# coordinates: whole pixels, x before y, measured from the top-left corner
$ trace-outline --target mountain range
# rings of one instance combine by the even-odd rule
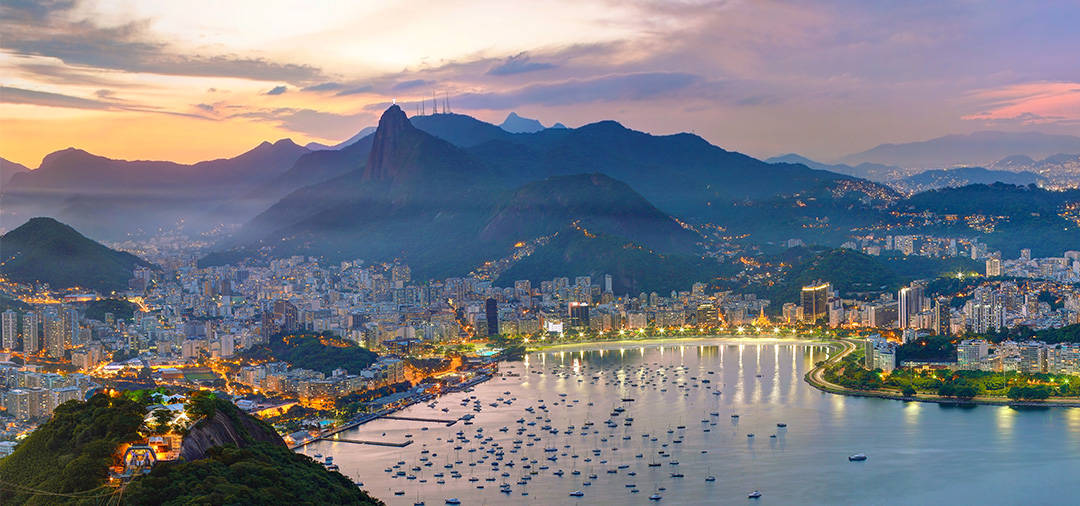
[[[22,221],[32,216],[52,216],[98,237],[115,240],[137,232],[149,232],[187,222],[195,231],[221,223],[228,214],[210,212],[223,206],[234,209],[246,206],[261,209],[276,199],[252,193],[253,185],[283,173],[309,151],[286,138],[273,143],[265,142],[236,157],[206,161],[188,165],[165,161],[131,161],[110,159],[71,147],[47,155],[37,169],[15,174],[4,186],[2,196],[4,225]]]
[[[1022,155],[1034,158],[1042,158],[1061,153],[1080,153],[1080,137],[1067,135],[1054,135],[1035,132],[1014,132],[982,131],[969,134],[948,135],[924,141],[896,144],[882,144],[868,150],[842,157],[838,162],[846,164],[858,164],[867,162],[911,168],[945,168],[960,165],[976,165],[987,166],[998,160],[1015,155]]]
[[[360,150],[325,152],[344,173],[330,180],[298,189],[250,221],[203,262],[209,265],[257,255],[309,254],[337,260],[362,258],[370,261],[405,260],[419,276],[440,277],[463,273],[513,253],[516,245],[548,237],[528,258],[518,260],[528,272],[583,272],[601,268],[616,272],[621,265],[682,263],[704,257],[701,234],[672,216],[706,222],[738,216],[744,219],[733,227],[781,236],[805,231],[798,217],[808,207],[842,220],[852,206],[870,207],[866,199],[898,198],[893,191],[870,182],[794,164],[773,165],[713,146],[693,135],[651,136],[607,120],[575,129],[552,129],[516,134],[460,114],[439,114],[409,118],[395,105],[383,114],[364,161]],[[628,274],[615,283],[624,289],[638,289],[642,282],[627,268]],[[525,268],[544,257],[544,269]]]
[[[105,293],[127,289],[127,283],[136,267],[154,267],[149,263],[129,253],[113,250],[82,235],[74,229],[51,218],[37,217],[0,237],[0,273],[10,280],[29,284],[43,282],[54,288],[80,287],[93,289]]]

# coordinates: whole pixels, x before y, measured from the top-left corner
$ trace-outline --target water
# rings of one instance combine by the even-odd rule
[[[530,354],[524,363],[504,364],[499,371],[521,377],[499,377],[476,387],[473,392],[441,397],[435,409],[421,403],[398,414],[405,416],[456,418],[468,413],[476,414],[473,426],[378,420],[341,435],[349,439],[404,441],[409,433],[415,442],[404,449],[321,441],[304,449],[307,454],[332,455],[344,474],[364,482],[364,488],[387,503],[440,505],[453,496],[466,504],[650,504],[649,495],[659,492],[662,504],[744,503],[750,491],[761,490],[760,504],[967,504],[1074,503],[1080,484],[1074,477],[1080,465],[1080,408],[1018,409],[988,406],[964,408],[825,394],[809,386],[801,378],[814,362],[826,358],[827,349],[809,343],[716,339],[629,345],[595,345]],[[537,461],[528,485],[516,484],[525,474],[521,457]],[[408,463],[399,469],[417,477],[411,480],[383,471],[400,461]],[[495,471],[487,449],[500,446],[505,455]],[[527,433],[543,439],[512,453],[514,439],[530,442]],[[460,403],[471,395],[483,403],[479,414]],[[456,462],[462,478],[451,478],[444,464]],[[851,463],[846,457],[859,452],[869,455],[867,462]],[[544,424],[560,430],[558,436],[539,430]],[[494,440],[481,446],[476,429]],[[627,409],[620,417],[609,416],[617,405]],[[463,431],[469,443],[455,442],[456,432]],[[514,401],[489,407],[498,397]],[[434,465],[425,468],[419,458],[427,456]],[[445,473],[445,484],[436,484],[438,471]],[[502,483],[510,483],[510,494],[499,492]],[[596,423],[581,436],[585,421]],[[618,424],[613,429],[603,423],[610,418]],[[535,426],[516,423],[521,417]],[[568,496],[579,489],[584,497]]]

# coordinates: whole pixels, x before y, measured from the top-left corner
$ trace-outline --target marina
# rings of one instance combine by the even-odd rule
[[[367,441],[414,441],[404,448],[348,444],[327,439],[308,445],[305,453],[331,455],[340,471],[389,504],[443,504],[450,498],[469,504],[517,502],[532,504],[697,504],[707,500],[728,503],[747,500],[809,504],[882,502],[915,482],[934,485],[935,493],[908,492],[913,504],[943,496],[957,498],[970,488],[948,481],[963,477],[992,492],[975,492],[977,497],[1022,497],[1002,480],[978,475],[990,468],[974,463],[948,466],[962,452],[956,445],[974,444],[990,459],[1022,459],[1042,472],[1040,479],[1063,479],[1065,471],[1052,467],[1052,462],[1079,456],[1067,450],[1057,459],[1044,460],[1056,445],[1040,444],[1019,428],[1028,423],[1050,424],[1063,441],[1080,442],[1068,428],[1080,423],[1077,411],[1027,412],[1006,408],[952,409],[820,393],[802,381],[805,372],[832,352],[822,343],[744,339],[658,343],[638,346],[595,345],[530,353],[524,362],[501,364],[499,375],[467,392],[459,392],[408,407],[394,416],[414,420],[379,418],[342,433],[339,437]],[[954,428],[967,423],[998,425],[1000,436],[975,443],[971,435]],[[915,466],[926,458],[948,467],[945,473]],[[462,421],[450,428],[429,421],[453,417]],[[882,481],[875,490],[850,485],[865,480]],[[901,443],[914,432],[924,444],[914,447]],[[913,476],[897,478],[898,469],[916,469]]]

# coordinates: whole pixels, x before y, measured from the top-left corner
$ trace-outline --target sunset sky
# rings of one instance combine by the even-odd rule
[[[5,0],[0,5],[0,156],[34,168],[48,152],[72,146],[110,157],[192,161],[234,155],[266,140],[337,142],[372,124],[394,98],[411,115],[419,98],[448,95],[452,110],[497,123],[511,110],[549,125],[559,121],[571,127],[612,118],[632,128],[656,133],[695,132],[717,145],[762,157],[792,152],[827,160],[885,142],[905,142],[980,130],[1023,130],[1080,135],[1080,2],[654,1],[468,1],[367,2],[188,0],[183,1]]]

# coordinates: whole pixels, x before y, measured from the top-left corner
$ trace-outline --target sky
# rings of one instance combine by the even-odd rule
[[[2,0],[0,14],[0,157],[35,168],[49,152],[73,146],[112,158],[193,161],[237,155],[265,140],[335,143],[376,122],[379,114],[395,100],[411,115],[422,99],[448,100],[452,110],[498,124],[511,110],[549,125],[558,122],[574,127],[608,118],[653,134],[693,132],[720,146],[762,158],[793,151],[825,162],[887,142],[907,142],[982,130],[1032,131],[1080,135],[1080,1],[833,1],[709,0],[383,1],[364,2],[201,0],[154,2],[135,0]]]

